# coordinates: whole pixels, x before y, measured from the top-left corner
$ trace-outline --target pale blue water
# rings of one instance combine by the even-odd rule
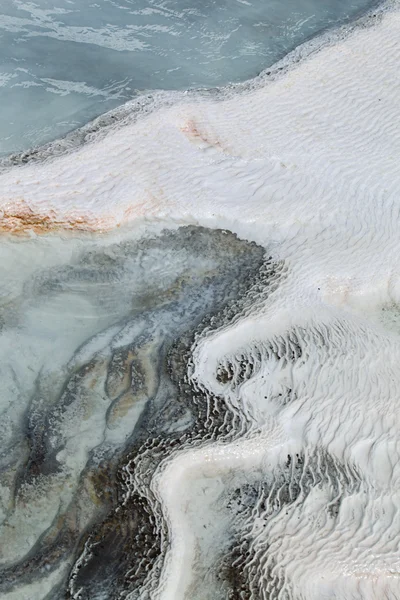
[[[104,112],[132,98],[140,91],[151,89],[181,89],[218,86],[251,78],[280,58],[298,44],[329,26],[349,20],[372,4],[372,0],[214,0],[74,0],[39,0],[32,2],[17,0],[1,0],[0,12],[0,155],[37,145],[59,137]]]

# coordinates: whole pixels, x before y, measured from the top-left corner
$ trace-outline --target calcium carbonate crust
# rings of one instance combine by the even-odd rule
[[[125,123],[75,150],[52,160],[7,170],[1,176],[3,228],[7,233],[44,232],[60,229],[100,231],[141,222],[192,223],[228,229],[268,249],[258,282],[248,288],[230,317],[212,322],[192,340],[185,383],[189,398],[203,403],[204,439],[174,447],[154,467],[148,487],[160,536],[165,544],[143,584],[126,597],[144,600],[214,600],[225,591],[215,571],[233,582],[233,594],[253,600],[392,599],[400,598],[400,420],[397,402],[400,391],[400,259],[398,226],[400,215],[400,78],[400,13],[398,3],[386,4],[347,33],[337,33],[333,44],[326,33],[317,51],[269,80],[228,95],[222,100],[188,95],[186,100],[150,111],[145,117]],[[127,496],[138,484],[133,463],[126,466]],[[72,573],[71,598],[80,599],[78,560]],[[208,436],[213,413],[223,420],[219,437]]]

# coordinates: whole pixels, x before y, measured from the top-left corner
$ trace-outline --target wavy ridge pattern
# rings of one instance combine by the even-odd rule
[[[6,276],[1,312],[5,409],[2,459],[4,532],[9,547],[1,558],[3,598],[14,600],[18,581],[32,598],[32,569],[51,563],[51,573],[41,572],[51,598],[158,600],[368,600],[400,598],[399,437],[400,344],[399,161],[400,152],[399,103],[400,14],[394,2],[353,29],[276,77],[225,98],[183,97],[101,136],[66,155],[2,172],[2,228],[5,233],[52,232],[53,228],[102,230],[152,219],[175,229],[178,222],[224,227],[255,243],[243,250],[227,231],[192,237],[186,231],[179,245],[157,237],[145,247],[125,241],[139,232],[126,228],[117,247],[85,255],[85,264],[77,262],[78,248],[70,245],[61,270],[49,263],[50,274],[34,277],[26,264]],[[83,316],[95,305],[99,330],[93,333],[83,318],[71,334],[59,324],[67,346],[52,356],[54,371],[42,373],[36,325],[44,299],[53,316],[70,304]],[[6,257],[22,258],[30,240],[2,237]],[[22,322],[29,360],[18,360],[13,345]],[[58,236],[35,239],[41,259],[58,261],[48,254]],[[157,302],[145,291],[155,280]],[[89,285],[91,269],[96,273],[94,289]],[[28,378],[26,363],[38,377]],[[157,254],[160,243],[169,258]],[[17,525],[26,518],[24,531]]]

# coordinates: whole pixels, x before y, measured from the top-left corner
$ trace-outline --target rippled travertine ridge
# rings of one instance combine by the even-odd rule
[[[212,97],[164,95],[131,115],[127,110],[106,127],[79,133],[86,143],[69,151],[62,143],[21,159],[29,164],[5,169],[0,178],[2,193],[2,335],[3,477],[2,592],[4,598],[119,598],[163,600],[322,600],[400,599],[400,451],[398,398],[400,387],[400,127],[400,14],[396,2],[370,14],[352,29],[298,50],[283,69],[244,89]],[[69,235],[64,229],[109,230],[122,223],[121,233]],[[146,220],[160,221],[157,232],[146,233]]]

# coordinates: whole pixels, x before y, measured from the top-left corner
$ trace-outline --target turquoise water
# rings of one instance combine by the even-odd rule
[[[0,156],[50,141],[76,128],[102,113],[132,98],[140,91],[151,89],[185,89],[195,87],[214,87],[251,78],[303,41],[326,27],[348,20],[372,4],[371,0],[206,0],[197,3],[192,0],[39,0],[32,2],[17,0],[2,0],[0,7]]]

